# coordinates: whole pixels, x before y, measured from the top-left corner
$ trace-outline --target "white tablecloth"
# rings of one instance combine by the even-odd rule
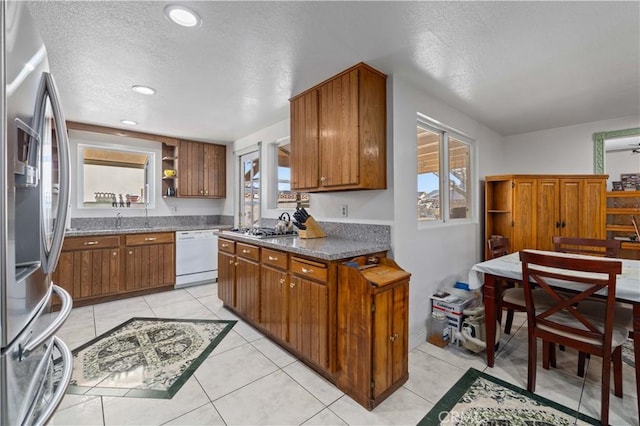
[[[522,267],[519,258],[519,253],[516,252],[505,256],[479,263],[473,266],[469,272],[468,281],[470,289],[478,289],[483,286],[485,273],[497,276],[518,280],[522,280]],[[599,260],[622,261],[622,273],[617,277],[616,292],[616,299],[621,302],[636,303],[640,302],[640,261],[636,260],[622,259],[613,259],[598,257]],[[577,258],[593,258],[593,256],[587,256],[535,250],[528,250],[528,251],[552,255]]]

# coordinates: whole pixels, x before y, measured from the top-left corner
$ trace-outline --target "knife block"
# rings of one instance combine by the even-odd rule
[[[320,226],[311,215],[304,223],[307,229],[303,230],[298,230],[298,237],[304,239],[319,238],[323,238],[327,236],[324,231]]]

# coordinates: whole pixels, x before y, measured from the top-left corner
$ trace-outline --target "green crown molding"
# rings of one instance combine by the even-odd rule
[[[605,166],[604,162],[605,156],[605,140],[640,135],[640,127],[604,132],[598,132],[593,134],[594,148],[594,174],[605,174]]]

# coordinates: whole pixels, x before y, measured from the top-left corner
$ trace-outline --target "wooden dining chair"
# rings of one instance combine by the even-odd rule
[[[621,247],[621,241],[612,239],[577,238],[573,237],[554,236],[552,240],[554,245],[554,250],[557,252],[578,254],[594,256],[602,256],[610,258],[618,258]],[[577,373],[579,377],[584,377],[585,361],[588,355],[581,351],[579,354]],[[553,357],[554,352],[551,352],[552,360],[552,364],[555,368],[555,360]]]
[[[514,312],[526,312],[524,293],[522,287],[517,287],[517,283],[508,279],[499,287],[500,293],[497,298],[498,302],[498,322],[501,323],[502,317],[502,311],[506,309],[506,317],[504,327],[504,334],[510,334],[514,316]],[[509,239],[503,236],[495,235],[488,240],[488,258],[493,259],[506,255],[510,253]],[[538,303],[543,303],[546,297],[543,293],[535,292],[534,295],[538,299]]]
[[[558,252],[579,254],[595,256],[603,256],[611,258],[617,258],[621,249],[621,240],[607,239],[579,238],[570,237],[554,236],[552,240],[554,245],[554,250]]]
[[[510,293],[522,293],[522,289],[515,288],[515,282],[511,281],[503,281],[500,287],[500,294],[498,298],[498,320],[501,324],[502,314],[503,309],[507,311],[504,329],[504,334],[510,334],[514,315],[514,311],[525,312],[524,298]],[[488,252],[488,259],[494,259],[506,255],[510,253],[509,244],[509,239],[503,236],[493,235],[487,240]],[[518,303],[521,299],[522,303]],[[505,300],[505,295],[508,298]]]
[[[579,351],[602,357],[601,386],[601,423],[608,426],[610,380],[611,368],[613,362],[614,394],[622,398],[622,355],[621,346],[627,338],[627,318],[622,318],[615,312],[616,275],[621,273],[623,262],[605,259],[584,259],[525,251],[520,251],[520,259],[522,263],[522,280],[527,309],[528,337],[528,363],[527,390],[534,393],[536,384],[537,344],[538,337],[543,341],[543,368],[549,369],[548,354],[553,348],[552,344],[561,344]],[[532,284],[546,292],[555,302],[548,306],[537,306],[533,300]],[[559,280],[572,283],[572,292],[560,291],[552,285]],[[590,299],[596,292],[608,292],[603,302],[595,302]],[[600,304],[593,308],[594,303]]]

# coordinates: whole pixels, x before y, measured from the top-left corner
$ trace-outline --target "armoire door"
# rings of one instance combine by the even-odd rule
[[[535,245],[530,247],[542,250],[554,251],[554,247],[552,241],[552,237],[561,234],[560,205],[560,183],[558,179],[538,179],[536,191],[536,238]]]
[[[513,252],[528,248],[534,248],[536,231],[536,179],[518,179],[514,180],[513,197],[513,229],[511,241],[511,251]]]

